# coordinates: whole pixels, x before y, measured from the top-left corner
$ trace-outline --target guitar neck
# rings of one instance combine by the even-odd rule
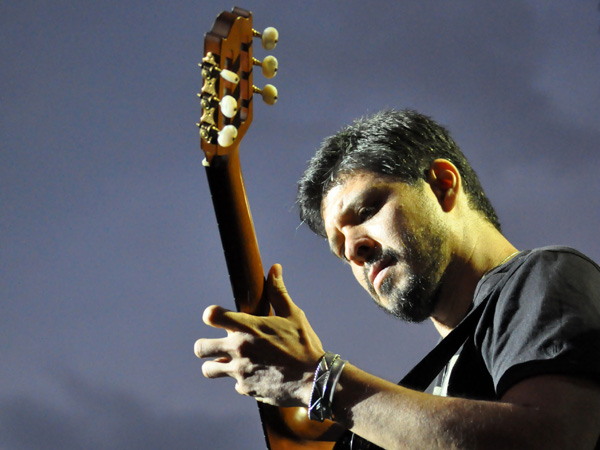
[[[269,306],[264,291],[264,273],[253,223],[247,200],[237,149],[226,155],[213,157],[206,170],[222,243],[237,310],[256,315],[269,315]],[[326,435],[332,423],[328,422],[321,424],[307,420],[305,411],[299,413],[297,408],[280,408],[258,403],[268,449],[276,450],[331,450],[333,443]]]
[[[254,227],[246,195],[237,148],[226,155],[213,157],[206,170],[213,203],[219,229],[229,275],[237,310],[243,312],[256,315],[268,315],[269,307],[263,295],[264,287],[264,273]]]
[[[253,58],[253,38],[262,34],[252,28],[252,13],[240,8],[235,8],[230,12],[225,11],[218,16],[212,29],[204,36],[204,56],[201,63],[203,84],[199,97],[202,107],[202,115],[198,124],[201,138],[201,145],[206,157],[204,162],[236,306],[238,311],[254,315],[268,315],[271,309],[264,293],[265,278],[254,227],[247,199],[239,161],[239,145],[253,119],[253,100],[255,92],[260,92],[266,104],[274,104],[277,98],[277,90],[269,84],[261,90],[253,86],[253,65],[263,65],[263,73],[268,79],[275,75],[277,62],[272,56],[269,64],[267,58],[261,62]],[[268,450],[331,450],[333,443],[329,433],[331,422],[317,423],[308,420],[305,410],[297,408],[279,408],[259,402],[259,408]],[[276,46],[277,30],[266,28],[262,35],[263,48],[270,50]]]

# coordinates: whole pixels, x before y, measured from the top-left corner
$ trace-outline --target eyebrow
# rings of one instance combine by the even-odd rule
[[[374,197],[379,196],[385,191],[385,187],[378,184],[370,185],[364,189],[358,192],[349,199],[349,201],[345,201],[340,209],[340,213],[339,217],[343,218],[349,214],[354,213],[358,208],[360,206],[373,201]]]

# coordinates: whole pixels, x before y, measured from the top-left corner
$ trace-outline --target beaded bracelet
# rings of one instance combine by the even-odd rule
[[[320,360],[315,372],[310,402],[308,409],[308,415],[309,419],[321,422],[326,419],[332,420],[332,404],[336,386],[341,374],[343,368],[347,361],[340,359],[340,355],[327,352]]]

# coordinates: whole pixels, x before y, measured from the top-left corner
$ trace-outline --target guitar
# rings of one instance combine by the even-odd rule
[[[260,94],[268,105],[277,101],[277,90],[269,84],[261,90],[253,86],[253,68],[259,65],[267,78],[273,77],[277,70],[277,60],[270,55],[261,62],[253,57],[253,37],[260,37],[267,51],[275,47],[278,34],[274,28],[267,28],[262,34],[252,29],[252,13],[237,7],[230,12],[221,13],[204,39],[204,56],[201,64],[203,84],[199,97],[202,109],[202,116],[198,124],[201,138],[201,147],[205,155],[204,162],[236,307],[238,311],[255,315],[270,315],[270,307],[264,295],[265,278],[258,245],[247,199],[239,160],[239,146],[252,121],[254,94]],[[321,423],[309,420],[305,408],[278,408],[258,402],[259,409],[268,450],[291,450],[302,449],[329,450],[333,448],[336,435],[329,438],[332,422]]]

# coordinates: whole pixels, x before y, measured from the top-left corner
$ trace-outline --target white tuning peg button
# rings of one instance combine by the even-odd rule
[[[222,147],[227,147],[231,146],[237,137],[238,130],[232,125],[227,125],[219,132],[217,142]]]
[[[233,118],[237,114],[238,108],[237,102],[231,95],[227,95],[223,97],[220,103],[220,108],[223,115],[228,118]]]
[[[272,84],[268,84],[261,90],[254,86],[253,91],[259,93],[262,97],[264,102],[269,105],[273,105],[277,102],[278,94],[277,90]]]
[[[262,71],[263,75],[267,78],[272,78],[276,75],[278,68],[278,61],[275,57],[271,56],[266,56],[262,63]]]
[[[227,69],[224,69],[220,71],[222,78],[234,84],[238,84],[239,82],[239,77],[236,73],[231,71]]]
[[[272,27],[268,27],[263,31],[262,36],[262,45],[264,49],[269,50],[274,49],[278,41],[278,32],[276,28]]]

